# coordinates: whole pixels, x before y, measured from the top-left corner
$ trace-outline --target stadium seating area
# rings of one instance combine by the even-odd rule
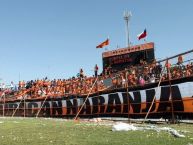
[[[19,81],[18,85],[13,85],[13,81],[9,87],[1,85],[0,92],[0,96],[1,96],[0,100],[2,101],[4,95],[7,101],[25,98],[28,99],[36,99],[48,97],[52,98],[55,97],[62,97],[72,95],[80,96],[81,95],[86,95],[90,92],[91,94],[108,89],[121,88],[131,87],[136,86],[142,86],[146,84],[158,82],[160,79],[161,74],[164,67],[159,63],[155,63],[149,64],[144,63],[138,66],[132,66],[124,69],[124,70],[117,72],[114,70],[110,69],[106,72],[101,73],[98,77],[96,75],[92,77],[84,76],[82,68],[79,76],[68,79],[58,79],[50,80],[46,78],[39,80],[33,80],[25,82],[26,81]],[[167,69],[163,70],[162,81],[168,80],[168,75],[172,79],[178,79],[184,77],[190,77],[193,73],[193,65],[192,61],[187,64],[183,65],[183,63],[179,63],[172,65],[167,61],[165,65]],[[104,82],[106,78],[111,78],[112,82],[111,87],[106,86]],[[97,77],[97,83],[94,83]],[[93,85],[93,89],[91,89]]]

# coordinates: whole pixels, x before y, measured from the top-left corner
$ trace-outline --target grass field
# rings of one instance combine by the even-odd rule
[[[177,138],[170,134],[166,132],[162,132],[162,131],[158,133],[154,131],[127,131],[115,132],[111,131],[113,125],[98,125],[93,123],[68,121],[60,119],[46,119],[24,118],[26,119],[18,118],[0,118],[0,145],[159,145],[193,145],[193,125],[189,124],[184,124],[170,125],[168,126],[178,130],[185,131],[181,133],[185,134],[185,138]],[[167,126],[166,124],[160,126]]]

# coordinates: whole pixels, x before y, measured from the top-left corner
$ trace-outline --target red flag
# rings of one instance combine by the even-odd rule
[[[146,37],[147,35],[146,28],[143,32],[138,35],[137,34],[138,40],[139,40]]]
[[[98,48],[102,48],[107,45],[109,45],[109,39],[107,39],[107,40],[103,42],[97,46],[95,47]]]

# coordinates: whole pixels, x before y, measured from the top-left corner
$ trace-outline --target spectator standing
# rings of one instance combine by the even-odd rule
[[[179,66],[180,71],[183,71],[184,66],[183,65],[183,57],[184,56],[180,55],[178,57],[178,62],[177,63]]]
[[[97,63],[94,68],[95,77],[99,76],[98,75],[98,68]]]
[[[10,86],[11,91],[15,90],[14,89],[14,84],[12,80]]]
[[[80,78],[83,78],[84,77],[84,73],[82,68],[81,67],[80,71],[79,75],[80,73]]]
[[[167,61],[166,59],[166,64],[165,65],[167,69],[170,69],[171,68],[171,64],[168,59]]]
[[[178,57],[178,63],[176,64],[181,65],[182,65],[183,61],[183,57],[184,56],[180,55]]]

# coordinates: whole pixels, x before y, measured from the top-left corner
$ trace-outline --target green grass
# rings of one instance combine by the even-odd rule
[[[193,145],[193,125],[187,124],[170,125],[168,126],[178,130],[188,131],[182,133],[187,137],[183,138],[176,138],[168,133],[162,131],[158,133],[154,131],[132,131],[124,132],[126,131],[119,132],[115,132],[111,131],[112,126],[98,125],[91,123],[84,123],[54,119],[46,119],[24,118],[26,119],[18,118],[0,118],[0,145],[158,145],[156,144],[163,145]],[[167,126],[166,124],[163,126]]]

